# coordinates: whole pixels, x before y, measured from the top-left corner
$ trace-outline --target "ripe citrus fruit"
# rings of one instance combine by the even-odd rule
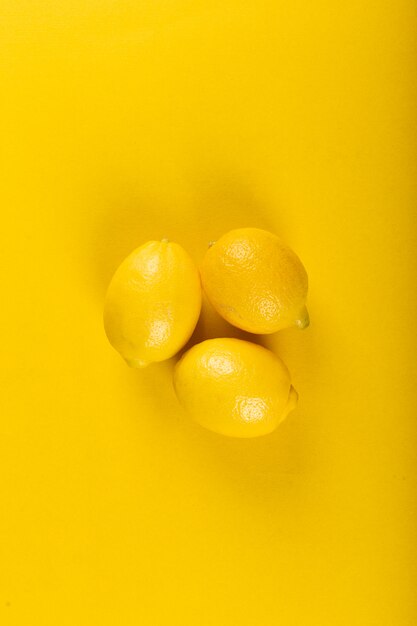
[[[211,246],[206,253],[201,269],[203,287],[210,301],[219,314],[231,324],[248,332],[262,334],[272,333],[284,328],[292,326],[303,328],[309,324],[309,318],[305,304],[308,287],[308,278],[304,267],[296,254],[275,235],[269,232],[254,228],[243,228],[230,231]]]
[[[291,384],[289,372],[283,362],[270,350],[249,342],[232,338],[218,338],[204,341],[194,346],[184,354],[175,367],[174,376],[174,387],[179,401],[194,420],[206,428],[221,434],[236,437],[254,437],[271,433],[296,405],[298,396]]]
[[[110,342],[131,367],[142,367],[152,362],[158,362],[172,357],[183,347],[190,337],[196,325],[201,309],[201,288],[198,270],[185,250],[178,244],[163,240],[149,242],[134,250],[121,264],[112,278],[105,298],[104,315],[105,330]]]

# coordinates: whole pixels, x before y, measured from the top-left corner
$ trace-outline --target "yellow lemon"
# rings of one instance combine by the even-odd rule
[[[201,310],[201,288],[198,270],[185,250],[178,244],[164,240],[148,242],[136,249],[123,261],[112,278],[105,298],[104,315],[104,323],[107,336],[110,342],[131,367],[142,367],[152,362],[158,362],[172,357],[183,347],[190,337],[196,325]]]
[[[248,438],[267,434],[273,431],[297,404],[298,396],[291,384],[289,372],[283,362],[270,350],[247,341],[231,338],[219,338],[207,340],[194,346],[184,354],[175,367],[174,376],[174,386],[178,399],[185,409],[196,422],[212,431],[228,436]]]
[[[306,271],[298,256],[275,235],[264,230],[253,228],[243,228],[230,231],[211,246],[206,253],[201,270],[203,287],[210,301],[219,314],[231,324],[248,332],[262,334],[272,333],[284,328],[292,326],[303,328],[309,324],[309,318],[305,304],[308,287],[308,279]]]

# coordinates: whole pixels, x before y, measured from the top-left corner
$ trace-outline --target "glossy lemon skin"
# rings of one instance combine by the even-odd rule
[[[186,411],[197,423],[217,433],[233,437],[247,438],[265,435],[273,431],[296,405],[298,396],[291,384],[289,372],[281,359],[269,350],[250,342],[232,338],[218,338],[204,341],[188,350],[176,365],[174,373],[174,386],[178,399]]]
[[[308,288],[308,279],[306,271],[298,256],[274,234],[260,229],[252,228],[243,228],[230,231],[224,235],[208,249],[202,264],[201,271],[203,287],[210,301],[219,314],[231,324],[243,330],[257,334],[269,334],[290,326],[306,327],[309,322],[307,310],[305,305]]]
[[[104,308],[104,326],[109,341],[131,367],[143,367],[150,363],[168,359],[177,353],[189,339],[197,323],[201,307],[201,287],[199,273],[191,258],[178,243],[164,241],[151,241],[134,250],[121,264],[114,275],[107,291]]]

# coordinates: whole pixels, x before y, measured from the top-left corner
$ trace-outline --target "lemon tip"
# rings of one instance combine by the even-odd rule
[[[291,385],[287,401],[281,420],[282,421],[295,409],[298,403],[298,393],[292,385]]]
[[[310,323],[310,319],[309,314],[306,307],[304,307],[301,312],[299,316],[295,322],[296,327],[300,329],[304,329],[308,327]]]
[[[129,367],[138,369],[142,369],[149,365],[149,362],[142,359],[136,358],[131,359],[125,358],[125,361]]]

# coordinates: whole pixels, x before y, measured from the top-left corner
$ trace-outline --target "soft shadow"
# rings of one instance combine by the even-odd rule
[[[178,358],[174,357],[166,361],[159,363],[152,364],[143,369],[126,368],[126,376],[129,380],[129,384],[139,403],[149,408],[148,412],[151,417],[153,424],[158,421],[161,428],[165,429],[167,425],[167,421],[174,419],[178,420],[181,416],[181,409],[177,402],[172,383],[173,377],[173,371]]]
[[[91,245],[96,254],[92,255],[95,265],[91,268],[96,281],[96,295],[101,302],[112,275],[122,260],[134,249],[149,240],[167,238],[183,245],[199,265],[209,243],[232,228],[252,226],[268,229],[272,228],[268,215],[274,214],[274,209],[267,206],[267,202],[257,197],[251,189],[247,174],[223,173],[201,176],[189,184],[190,188],[173,191],[172,199],[168,204],[165,194],[158,195],[154,187],[147,190],[136,181],[128,180],[110,185],[104,180],[99,193],[102,205],[96,214]]]
[[[239,329],[231,325],[218,314],[210,303],[204,292],[203,294],[202,307],[200,317],[192,336],[181,352],[180,355],[187,351],[190,347],[207,339],[229,337],[241,339],[262,345],[262,336],[258,335],[254,335]]]

